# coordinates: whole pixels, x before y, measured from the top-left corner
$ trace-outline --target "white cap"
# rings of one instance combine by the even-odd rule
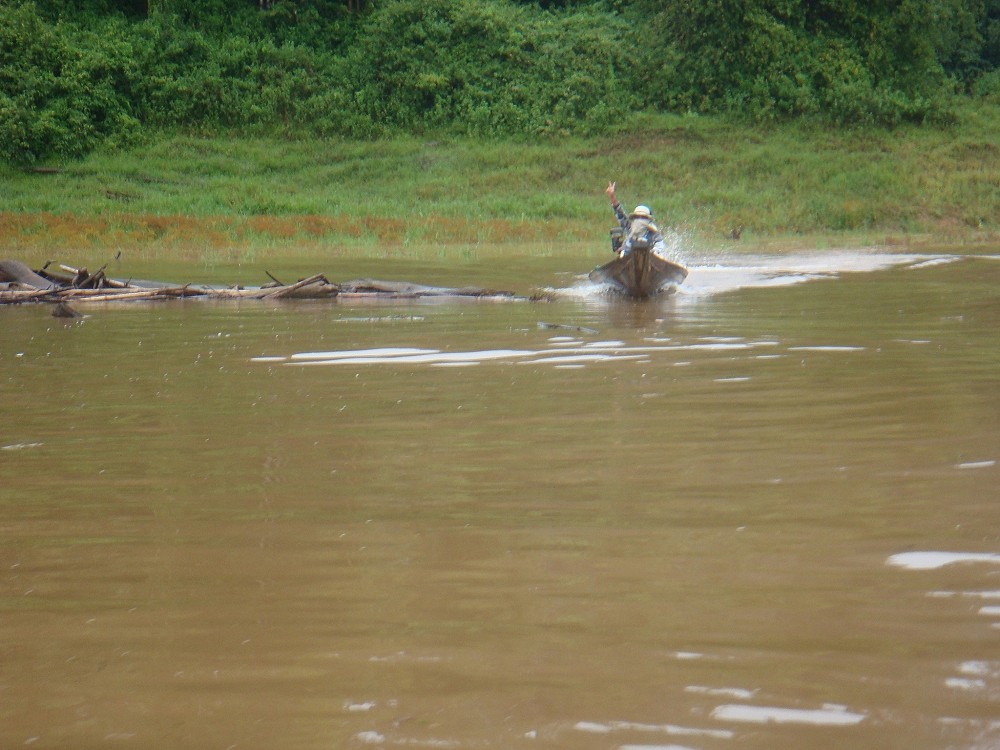
[[[651,212],[648,206],[642,205],[637,205],[632,214],[633,216],[641,218],[651,218]]]

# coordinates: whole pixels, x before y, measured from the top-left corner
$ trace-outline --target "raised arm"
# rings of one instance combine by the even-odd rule
[[[616,182],[611,181],[605,191],[610,199],[612,208],[616,218],[623,229],[628,231],[629,223],[627,214],[625,213],[616,197]]]

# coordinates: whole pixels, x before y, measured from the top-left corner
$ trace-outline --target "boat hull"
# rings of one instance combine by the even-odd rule
[[[673,293],[688,275],[687,268],[660,257],[646,248],[634,248],[630,253],[592,270],[589,277],[592,282],[607,285],[617,292],[639,299],[660,295]]]

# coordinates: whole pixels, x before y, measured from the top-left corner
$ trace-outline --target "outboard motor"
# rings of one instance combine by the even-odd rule
[[[611,249],[613,253],[618,254],[620,251],[624,241],[624,230],[620,227],[615,227],[610,230]]]

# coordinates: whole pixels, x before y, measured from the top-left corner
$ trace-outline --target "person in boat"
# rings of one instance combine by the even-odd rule
[[[666,250],[663,236],[655,223],[650,209],[644,205],[638,205],[631,214],[626,214],[616,197],[616,182],[609,182],[606,192],[610,199],[613,210],[623,232],[624,238],[619,253],[620,257],[625,257],[632,249],[632,244],[634,240],[642,238],[647,240],[653,253],[665,258]]]

